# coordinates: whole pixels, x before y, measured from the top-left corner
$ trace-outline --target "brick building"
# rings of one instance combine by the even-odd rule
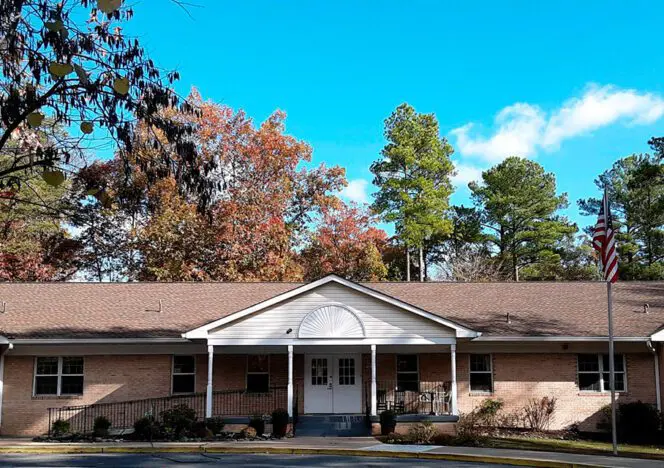
[[[606,286],[602,283],[354,283],[332,275],[311,283],[99,283],[0,284],[0,430],[3,435],[33,435],[46,432],[55,415],[85,422],[107,410],[113,425],[134,418],[175,400],[191,404],[202,416],[217,415],[233,420],[283,407],[293,414],[375,415],[386,408],[396,409],[403,421],[431,420],[448,425],[488,397],[505,401],[505,412],[518,412],[529,400],[546,396],[558,398],[551,429],[577,424],[587,430],[595,429],[601,408],[609,403],[606,325]],[[642,401],[662,407],[659,375],[663,367],[664,283],[618,283],[614,288],[614,317],[616,341],[616,387],[619,401]]]

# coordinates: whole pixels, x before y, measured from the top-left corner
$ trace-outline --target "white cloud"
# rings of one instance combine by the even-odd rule
[[[455,166],[456,174],[452,178],[452,183],[457,187],[461,187],[466,186],[470,182],[477,181],[481,180],[482,169],[472,166],[461,163],[461,164],[456,163]]]
[[[341,196],[349,201],[361,204],[369,202],[369,195],[367,191],[369,184],[368,180],[362,179],[355,179],[349,181],[347,186],[341,190]]]
[[[450,132],[457,138],[457,147],[460,153],[466,156],[479,156],[490,162],[500,161],[511,155],[529,156],[533,154],[535,146],[546,123],[543,111],[536,106],[524,103],[517,103],[501,110],[494,120],[498,128],[491,138],[473,137],[469,135],[473,127],[472,122]]]
[[[516,103],[501,110],[495,118],[495,132],[489,137],[478,136],[472,132],[474,124],[469,123],[452,131],[452,135],[456,137],[456,146],[459,153],[464,156],[476,156],[490,163],[498,162],[512,155],[527,157],[535,156],[539,150],[549,151],[557,149],[564,140],[584,135],[603,127],[618,123],[629,125],[644,125],[652,123],[664,116],[664,98],[657,94],[642,92],[633,89],[623,90],[610,85],[605,86],[589,85],[581,97],[569,99],[558,108],[548,113],[538,106],[526,103]]]

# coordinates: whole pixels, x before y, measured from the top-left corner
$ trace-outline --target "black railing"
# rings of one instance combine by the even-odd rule
[[[213,392],[213,416],[238,416],[269,415],[277,408],[287,408],[287,386],[276,386],[270,388],[268,392],[247,392],[243,390],[226,390]]]
[[[437,382],[425,381],[377,381],[377,413],[387,410],[392,410],[399,414],[429,414],[434,415],[451,414],[451,402],[450,383],[441,381]],[[365,381],[365,405],[370,406],[371,381]]]
[[[95,417],[104,416],[110,421],[112,429],[122,430],[132,428],[135,421],[146,416],[152,416],[159,421],[162,412],[179,405],[185,405],[195,410],[197,419],[204,419],[205,415],[206,393],[201,393],[189,395],[183,395],[118,402],[91,404],[93,405],[68,406],[48,409],[49,436],[54,421],[61,420],[70,422],[70,431],[76,433],[87,433],[93,431]],[[255,393],[250,393],[245,390],[225,390],[213,392],[213,416],[233,416],[248,417],[254,415],[270,415],[276,408],[287,408],[287,386],[270,387],[269,392]]]

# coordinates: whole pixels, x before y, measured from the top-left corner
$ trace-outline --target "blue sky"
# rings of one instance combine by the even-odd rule
[[[592,222],[579,216],[575,200],[597,194],[592,180],[618,157],[646,150],[650,136],[664,136],[664,57],[660,31],[664,2],[616,1],[488,1],[484,2],[402,1],[244,1],[192,0],[191,18],[168,0],[141,0],[126,31],[139,36],[155,60],[164,67],[178,69],[182,76],[177,89],[184,94],[195,85],[205,97],[244,111],[260,122],[276,109],[287,111],[287,132],[313,145],[315,163],[345,166],[351,185],[344,195],[357,201],[371,200],[372,187],[369,166],[383,148],[383,121],[401,102],[408,102],[420,112],[436,113],[442,132],[456,149],[454,159],[459,171],[453,203],[468,203],[467,181],[478,177],[481,171],[512,154],[532,158],[557,175],[560,190],[568,193],[571,203],[566,213],[581,226]]]

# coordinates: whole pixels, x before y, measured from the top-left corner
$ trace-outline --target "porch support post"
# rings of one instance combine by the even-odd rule
[[[293,386],[293,345],[288,345],[288,374],[287,397],[287,406],[289,417],[292,418],[294,414],[293,407],[294,409],[293,400],[294,389]]]
[[[451,413],[454,415],[458,415],[457,396],[457,384],[456,361],[456,344],[451,344],[451,401]]]
[[[208,375],[207,379],[206,400],[206,407],[205,412],[206,418],[212,418],[213,392],[213,367],[214,345],[208,345]]]
[[[371,348],[371,416],[377,416],[377,393],[376,370],[376,345],[372,343]]]

